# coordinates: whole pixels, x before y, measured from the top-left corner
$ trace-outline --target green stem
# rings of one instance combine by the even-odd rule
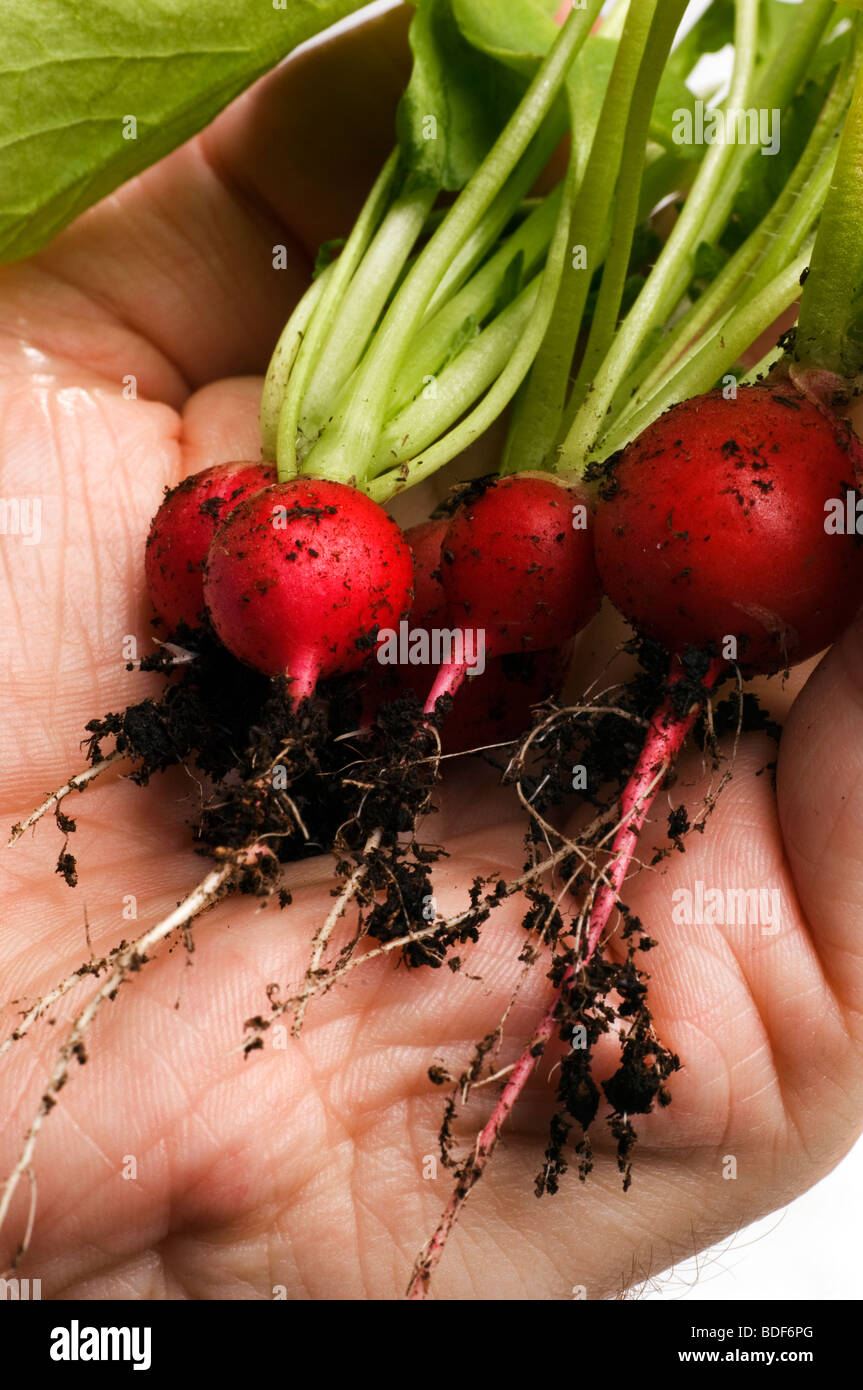
[[[797,7],[797,14],[781,46],[755,81],[750,105],[757,109],[784,112],[797,91],[811,63],[825,29],[836,13],[835,0],[803,0]],[[756,155],[752,147],[738,145],[734,147],[727,179],[718,188],[704,225],[702,240],[715,241],[728,221],[747,162]]]
[[[545,336],[559,292],[560,283],[569,251],[569,210],[578,178],[578,157],[575,147],[571,147],[569,164],[554,235],[543,272],[539,292],[531,318],[501,374],[480,402],[470,413],[428,450],[368,484],[367,491],[375,501],[384,502],[403,490],[424,480],[465,450],[495,421],[521,385]]]
[[[766,331],[799,295],[801,277],[807,266],[811,248],[811,242],[801,254],[754,297],[744,303],[720,326],[716,328],[695,354],[632,416],[616,425],[595,447],[590,460],[608,456],[623,448],[672,405],[710,390],[761,334]]]
[[[804,182],[794,181],[797,190],[794,203],[788,207],[785,219],[775,216],[779,203],[742,245],[705,292],[675,325],[673,331],[645,363],[646,370],[636,393],[623,408],[615,400],[612,417],[623,421],[652,396],[685,352],[693,350],[703,332],[733,312],[735,306],[755,295],[763,285],[769,282],[798,251],[817,218],[829,185],[835,159],[835,151],[830,151],[823,158],[820,166]]]
[[[300,300],[280,336],[270,361],[261,398],[260,419],[263,459],[275,461],[277,454],[278,422],[286,387],[311,321],[335,268],[334,262],[314,280]]]
[[[355,272],[366,252],[392,194],[398,171],[398,152],[394,151],[375,183],[340,255],[328,269],[324,289],[310,322],[303,330],[303,340],[287,377],[277,423],[275,450],[281,482],[295,476],[298,470],[296,451],[299,417],[306,387],[322,344],[330,333]]]
[[[390,206],[344,296],[328,339],[318,355],[303,396],[299,432],[309,441],[329,419],[333,405],[363,356],[378,320],[420,235],[439,190],[424,185],[418,187],[409,175],[403,189]]]
[[[514,114],[487,157],[458,198],[449,214],[418,257],[415,265],[392,302],[358,372],[343,409],[309,453],[303,466],[305,472],[362,486],[390,403],[393,384],[406,348],[420,324],[439,281],[518,164],[548,114],[572,62],[584,42],[601,6],[601,0],[588,0],[585,10],[573,10]]]
[[[689,282],[697,244],[705,238],[705,226],[737,148],[725,142],[711,145],[700,167],[682,211],[639,296],[617,334],[612,347],[577,413],[567,412],[564,418],[565,437],[555,466],[562,472],[581,473],[620,385],[654,324],[663,322]],[[757,50],[758,0],[735,0],[735,64],[726,109],[744,108],[752,85]]]
[[[840,69],[804,150],[777,201],[707,289],[675,325],[670,333],[623,383],[612,405],[611,417],[622,424],[652,396],[688,349],[692,351],[701,333],[744,300],[759,292],[798,252],[823,206],[836,160],[837,138],[854,86],[858,57],[853,52]]]
[[[529,146],[524,157],[446,269],[431,296],[425,314],[426,319],[438,312],[441,306],[466,282],[494,244],[518,208],[521,202],[540,176],[566,132],[565,108],[557,101]]]
[[[573,392],[574,403],[583,400],[591,379],[610,349],[621,308],[639,210],[641,185],[644,174],[650,120],[660,79],[676,33],[689,0],[665,1],[652,24],[632,100],[617,185],[610,246],[588,341]]]
[[[375,477],[410,459],[443,435],[499,376],[512,356],[529,324],[534,309],[542,278],[540,274],[428,385],[427,392],[414,400],[383,428],[369,471],[369,477]]]
[[[501,470],[505,474],[540,468],[556,437],[569,385],[571,369],[593,273],[600,263],[600,242],[608,227],[612,198],[627,136],[627,121],[658,0],[641,0],[629,7],[584,175],[571,214],[572,269],[563,278],[557,304],[524,393],[520,397],[506,444]],[[576,252],[584,254],[585,264],[576,260]]]
[[[863,343],[860,332],[860,301],[863,294],[863,65],[858,71],[853,97],[840,144],[833,183],[825,205],[802,298],[794,357],[802,366],[818,368],[851,380],[863,370]]]
[[[494,310],[514,262],[520,259],[523,280],[531,277],[539,267],[547,252],[560,209],[561,191],[560,186],[541,203],[462,289],[431,318],[426,321],[410,344],[410,354],[401,367],[394,386],[392,410],[399,412],[413,400],[426,383],[426,378],[436,373],[449,360],[467,325],[474,324],[478,327]]]

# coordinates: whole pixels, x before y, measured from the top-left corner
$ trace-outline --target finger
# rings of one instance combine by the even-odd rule
[[[777,779],[780,818],[789,862],[800,900],[809,918],[817,948],[832,987],[848,1013],[849,1026],[863,1037],[863,796],[863,621],[860,617],[814,672],[792,709],[782,740]]]
[[[260,82],[231,106],[202,134],[201,143],[207,157],[225,180],[278,218],[292,233],[306,260],[312,260],[324,240],[347,234],[374,180],[395,144],[395,110],[411,69],[407,33],[413,10],[404,4],[303,53]]]
[[[181,440],[183,477],[215,464],[247,459],[255,462],[261,455],[259,411],[263,380],[259,377],[238,377],[211,384],[194,393],[185,404],[183,411]]]

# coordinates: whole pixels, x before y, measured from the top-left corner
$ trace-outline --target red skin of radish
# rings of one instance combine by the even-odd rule
[[[446,626],[447,601],[441,580],[441,552],[442,544],[450,523],[449,517],[422,522],[403,533],[412,553],[414,568],[414,599],[411,615],[412,622],[418,626]]]
[[[484,631],[487,660],[509,654],[544,651],[561,645],[576,634],[598,610],[601,594],[593,553],[590,512],[581,488],[543,474],[528,472],[496,480],[476,498],[463,504],[453,518],[443,541],[441,575],[453,626]],[[426,699],[425,712],[432,713],[441,695],[454,695],[465,679],[466,666],[453,663],[441,667]],[[586,525],[577,529],[575,506]]]
[[[145,567],[147,585],[154,608],[171,634],[182,624],[194,629],[200,625],[204,611],[203,570],[208,551],[218,526],[244,498],[272,484],[276,479],[276,468],[270,464],[242,461],[218,464],[190,476],[168,492],[152,520],[146,544]]]
[[[531,726],[531,707],[561,692],[572,659],[572,640],[559,647],[525,656],[491,657],[481,675],[465,680],[454,696],[454,703],[440,731],[443,751],[455,753],[511,740]],[[449,518],[424,522],[404,532],[414,558],[415,598],[410,617],[411,626],[426,629],[451,627],[440,575],[442,541],[450,525]],[[373,661],[365,694],[366,715],[371,722],[381,703],[391,701],[407,691],[424,700],[429,690],[429,668],[411,665],[381,666]]]
[[[462,505],[450,523],[442,545],[442,582],[452,620],[460,626],[486,630],[486,655],[544,651],[573,637],[598,610],[601,595],[593,555],[589,508],[586,529],[573,528],[573,506],[587,503],[579,489],[531,472],[497,479],[477,498]]]
[[[606,593],[635,627],[673,652],[716,644],[721,651],[724,637],[736,636],[740,663],[746,674],[774,671],[806,659],[834,641],[853,618],[863,598],[863,548],[853,535],[829,535],[825,529],[825,501],[845,496],[858,480],[859,443],[847,423],[828,414],[784,383],[739,388],[737,400],[726,400],[717,391],[671,408],[622,453],[597,506],[595,528],[596,561]]]
[[[409,547],[393,518],[367,496],[344,484],[316,479],[298,479],[276,484],[240,503],[214,537],[205,566],[204,595],[212,623],[223,644],[239,659],[267,675],[285,675],[293,681],[291,695],[299,700],[312,692],[319,679],[356,670],[371,656],[377,628],[395,626],[409,612],[412,599],[413,567]]]

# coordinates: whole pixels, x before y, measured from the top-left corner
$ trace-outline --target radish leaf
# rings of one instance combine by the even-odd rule
[[[194,135],[231,100],[300,43],[359,7],[363,0],[282,0],[205,0],[126,0],[119,6],[112,0],[44,0],[0,0],[0,259],[15,259],[32,253],[81,211]]]
[[[397,129],[405,163],[417,179],[430,186],[456,191],[464,186],[485,157],[524,92],[526,83],[497,61],[474,48],[464,38],[454,17],[452,0],[420,0],[410,30],[410,43],[414,60],[412,74],[398,111]]]

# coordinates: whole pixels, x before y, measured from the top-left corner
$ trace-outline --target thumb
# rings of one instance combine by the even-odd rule
[[[863,613],[816,668],[793,705],[783,733],[777,771],[777,794],[780,820],[788,862],[825,976],[846,1017],[849,1033],[863,1044]]]

